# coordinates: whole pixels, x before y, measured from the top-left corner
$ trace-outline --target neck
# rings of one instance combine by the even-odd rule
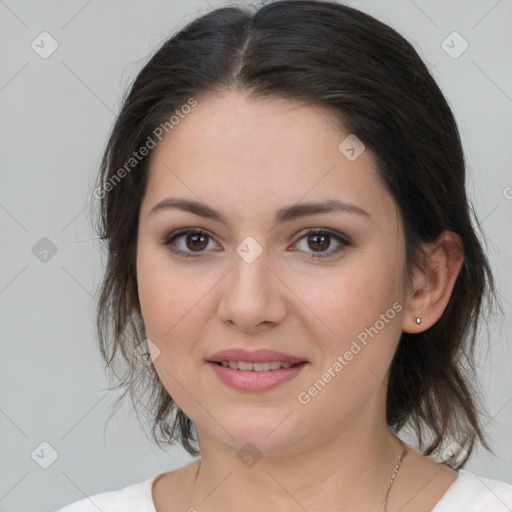
[[[260,459],[247,460],[247,466],[241,462],[237,451],[226,446],[198,430],[202,456],[193,486],[189,495],[189,504],[202,512],[217,510],[232,511],[243,509],[248,512],[265,510],[282,512],[296,510],[300,507],[306,510],[329,509],[347,512],[363,510],[381,512],[388,487],[394,472],[398,457],[403,453],[403,445],[384,423],[377,427],[376,423],[365,421],[366,428],[356,422],[329,441],[320,440],[315,443],[305,440],[291,452],[279,455],[262,454]]]

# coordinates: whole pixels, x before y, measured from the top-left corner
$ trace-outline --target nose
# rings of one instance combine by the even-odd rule
[[[240,331],[249,332],[257,332],[282,322],[287,312],[286,286],[275,271],[270,266],[264,250],[256,260],[250,263],[246,261],[235,252],[233,258],[233,267],[222,281],[219,289],[221,296],[218,307],[218,316],[221,321],[232,326],[236,326]]]

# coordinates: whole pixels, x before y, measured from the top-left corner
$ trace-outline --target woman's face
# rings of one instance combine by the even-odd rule
[[[199,433],[238,450],[250,441],[261,452],[273,453],[314,446],[349,428],[363,429],[385,418],[385,390],[387,373],[402,329],[403,303],[408,294],[403,282],[404,252],[402,225],[392,198],[377,179],[374,160],[369,150],[363,150],[349,133],[338,130],[333,114],[321,107],[307,107],[283,100],[247,99],[242,93],[228,92],[223,95],[198,98],[198,104],[174,126],[153,151],[147,191],[141,205],[137,249],[137,276],[141,310],[156,370],[165,388],[185,413],[196,423]],[[179,207],[153,207],[168,199],[195,202],[202,206],[195,213]],[[201,230],[204,235],[184,232],[165,245],[178,230]],[[264,362],[303,362],[288,368]],[[263,363],[237,369],[235,361]],[[327,209],[335,201],[354,207]],[[215,355],[229,349],[239,349],[241,353]],[[322,213],[320,207],[305,208],[309,203],[324,204]],[[222,366],[220,360],[231,360],[233,368]]]

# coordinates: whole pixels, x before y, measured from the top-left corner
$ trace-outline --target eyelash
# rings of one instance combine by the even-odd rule
[[[350,246],[351,244],[350,240],[345,236],[325,228],[314,228],[308,230],[301,235],[298,240],[299,241],[312,234],[321,235],[327,235],[341,244],[339,247],[334,250],[317,253],[313,253],[311,257],[313,259],[325,259],[337,254],[345,248]],[[163,241],[163,245],[172,245],[176,239],[189,234],[203,235],[211,239],[213,238],[205,231],[197,228],[185,228],[172,233]],[[169,249],[173,253],[178,254],[179,256],[196,258],[202,256],[205,251],[195,254],[186,252],[181,250]],[[327,254],[327,256],[319,255],[321,254]]]

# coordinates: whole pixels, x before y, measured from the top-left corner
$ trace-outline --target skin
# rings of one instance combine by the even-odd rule
[[[180,407],[197,425],[202,459],[160,477],[153,486],[153,499],[158,512],[195,509],[201,512],[245,510],[294,511],[298,510],[379,511],[403,444],[390,432],[385,419],[385,398],[390,365],[402,331],[419,332],[433,325],[444,312],[462,262],[460,238],[447,231],[434,243],[424,247],[431,253],[427,265],[409,285],[404,278],[405,252],[401,219],[394,201],[377,179],[374,157],[368,149],[352,162],[337,147],[348,136],[328,109],[277,99],[249,99],[243,92],[231,91],[197,98],[199,104],[153,149],[148,186],[140,208],[137,251],[137,276],[141,312],[148,337],[160,353],[153,349],[154,365],[163,385]],[[300,375],[272,390],[256,393],[237,391],[221,383],[205,360],[210,354],[231,347],[272,348],[309,361]],[[430,511],[457,477],[457,473],[410,447],[391,491],[387,510]],[[402,307],[307,405],[298,402],[298,392],[307,391],[366,328],[374,325],[396,302]],[[368,212],[370,217],[344,212],[323,212],[276,225],[273,212],[284,206],[333,198],[352,203]],[[149,214],[154,205],[167,197],[196,199],[223,213],[226,224],[173,208]],[[164,239],[180,228],[200,228],[209,234],[198,251],[187,234],[176,240],[173,248],[201,256],[188,258],[171,252]],[[303,233],[308,228],[326,228],[350,238],[351,243],[336,254],[332,253],[341,244],[331,237],[324,248]],[[241,258],[235,249],[249,236],[255,239],[263,251],[251,264]],[[255,445],[262,456],[251,468],[244,465],[236,455],[248,441]]]

